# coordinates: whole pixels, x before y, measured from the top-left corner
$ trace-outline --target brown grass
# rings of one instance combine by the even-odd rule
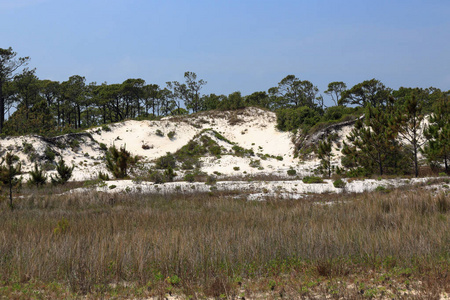
[[[93,193],[58,195],[35,195],[16,201],[16,211],[10,212],[5,203],[1,203],[0,222],[0,286],[9,287],[17,283],[43,282],[47,286],[57,283],[77,294],[101,294],[111,292],[111,283],[135,287],[132,294],[161,296],[167,293],[180,293],[200,298],[204,295],[214,297],[237,297],[242,291],[242,281],[263,282],[267,279],[282,281],[284,285],[276,284],[269,292],[301,294],[295,286],[309,278],[325,278],[332,281],[336,278],[351,278],[357,274],[392,272],[396,270],[409,270],[414,278],[432,277],[420,287],[439,291],[450,288],[444,279],[450,277],[450,201],[448,195],[433,196],[427,192],[398,190],[385,195],[378,193],[358,195],[328,195],[329,199],[336,199],[335,205],[318,205],[313,201],[284,201],[250,202],[234,199],[218,194],[162,196]],[[253,288],[264,292],[264,287],[260,285]]]

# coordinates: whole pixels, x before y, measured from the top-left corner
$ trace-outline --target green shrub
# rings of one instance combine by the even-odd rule
[[[281,156],[276,156],[275,158],[280,161],[283,161],[283,157]]]
[[[101,180],[108,181],[110,179],[108,174],[106,172],[104,173],[100,171],[98,174],[98,178]]]
[[[346,182],[339,178],[340,179],[336,179],[333,183],[334,187],[337,188],[344,188],[346,186]]]
[[[106,131],[107,132],[111,131],[111,128],[107,125],[102,125],[102,130]]]
[[[249,164],[250,167],[254,168],[258,168],[262,165],[260,165],[260,160],[251,160]]]
[[[210,150],[211,154],[216,155],[214,156],[219,156],[221,153],[221,147],[217,145],[213,146],[211,146],[209,150]]]
[[[209,175],[206,180],[206,184],[211,185],[212,185],[216,184],[217,180],[216,179],[213,175]]]
[[[315,176],[307,176],[302,179],[303,182],[308,184],[319,183],[323,183],[323,179],[319,177]]]
[[[187,173],[186,175],[185,173],[184,179],[185,181],[190,182],[194,182],[195,180],[195,175],[191,173]]]
[[[387,192],[389,192],[389,188],[388,190],[385,186],[380,186],[382,185],[378,186],[375,188],[376,193],[377,192],[389,193]]]
[[[28,181],[28,184],[32,185],[36,185],[38,188],[42,186],[46,183],[47,179],[47,177],[44,173],[44,172],[43,168],[36,163],[35,162],[34,170],[30,171],[29,173],[30,177]]]
[[[124,146],[119,149],[117,149],[114,144],[113,146],[111,146],[106,154],[106,166],[108,170],[112,173],[115,178],[124,178],[128,175],[128,171],[129,167],[137,161],[137,157],[132,157],[129,151],[126,150]]]
[[[44,152],[45,157],[48,161],[53,162],[55,158],[56,154],[51,148],[47,147],[46,148]]]
[[[236,166],[234,167],[233,168],[234,171],[239,171],[240,169],[240,167]]]
[[[288,175],[291,176],[295,176],[297,174],[296,170],[293,169],[289,169],[287,172]]]
[[[99,146],[102,151],[107,151],[108,150],[106,144],[102,143],[100,143]]]
[[[34,149],[33,145],[24,141],[22,144],[23,146],[23,151],[25,154],[29,154],[30,152],[34,151]]]
[[[167,152],[165,156],[163,156],[159,157],[156,161],[156,168],[159,169],[168,169],[169,167],[173,169],[176,165],[176,161],[174,156],[169,152]]]
[[[51,176],[51,182],[54,184],[64,184],[71,178],[73,170],[74,170],[74,166],[70,167],[66,165],[64,160],[62,158],[57,165],[56,170],[57,170],[57,174],[55,177]]]
[[[157,129],[155,133],[157,136],[162,137],[164,136],[164,133],[159,129]]]
[[[170,131],[167,136],[168,136],[168,138],[172,140],[175,136],[176,135],[175,131]]]

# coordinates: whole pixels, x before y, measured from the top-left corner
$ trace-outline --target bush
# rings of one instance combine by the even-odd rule
[[[63,185],[71,178],[73,170],[74,170],[74,166],[70,167],[66,165],[64,160],[62,158],[57,165],[56,170],[57,170],[57,174],[55,177],[51,176],[51,182],[54,184],[61,184]]]
[[[341,179],[336,179],[333,183],[334,187],[337,188],[344,188],[346,184],[346,182]]]
[[[323,183],[323,182],[322,178],[314,176],[307,176],[302,179],[303,182],[308,184],[319,183]]]
[[[297,174],[296,170],[293,169],[289,169],[287,172],[288,175],[291,176],[295,176]]]
[[[45,158],[49,161],[53,162],[55,158],[56,154],[51,148],[47,147],[44,152]]]
[[[98,178],[102,180],[107,181],[110,179],[109,176],[106,172],[104,173],[100,171],[98,174]]]
[[[118,149],[114,145],[111,146],[106,154],[106,166],[109,171],[113,174],[115,178],[124,178],[128,175],[127,172],[130,164],[136,163],[137,158],[133,158],[130,153],[130,152],[125,149],[125,146]]]
[[[102,143],[100,143],[99,146],[102,151],[107,151],[107,147],[106,144]]]
[[[240,167],[236,166],[234,167],[233,168],[234,171],[239,171],[240,169]]]
[[[164,136],[164,133],[159,129],[157,129],[155,133],[157,136],[162,137]]]
[[[172,140],[175,136],[176,135],[175,131],[170,131],[167,136],[168,136],[168,138]]]
[[[44,173],[44,172],[43,168],[36,163],[35,162],[34,170],[30,171],[29,173],[30,177],[28,181],[29,184],[32,185],[36,185],[38,188],[42,186],[46,183],[47,179],[47,177]]]
[[[283,161],[283,157],[281,156],[276,156],[275,158],[280,161]]]
[[[167,152],[165,156],[162,156],[156,160],[156,168],[159,169],[168,169],[169,167],[173,169],[174,168],[176,167],[176,161],[174,156],[169,152]]]
[[[184,177],[184,180],[188,182],[194,182],[195,180],[195,175],[191,173],[187,173]]]
[[[102,130],[106,131],[107,132],[111,131],[111,128],[107,125],[102,125]]]
[[[216,184],[217,181],[215,177],[211,175],[209,175],[206,180],[206,184],[211,185],[212,185]]]
[[[23,151],[25,154],[29,154],[30,152],[34,151],[34,148],[32,144],[25,142],[23,142]]]

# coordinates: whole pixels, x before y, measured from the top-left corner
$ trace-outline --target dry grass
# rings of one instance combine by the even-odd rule
[[[335,205],[319,205],[313,201],[288,201],[246,202],[217,194],[160,196],[123,194],[111,195],[99,193],[56,195],[35,195],[16,201],[16,210],[10,213],[5,203],[1,203],[0,222],[0,294],[11,296],[16,285],[28,291],[39,289],[52,293],[57,290],[56,298],[79,294],[110,296],[116,293],[132,294],[137,297],[175,293],[200,297],[272,297],[287,296],[293,298],[335,293],[347,298],[360,298],[360,277],[367,281],[364,289],[380,276],[389,274],[391,287],[405,286],[407,280],[422,283],[413,287],[424,293],[450,292],[449,276],[450,254],[450,200],[448,195],[433,196],[423,191],[411,191],[397,190],[389,194],[337,195],[319,196],[324,200],[336,199]],[[357,288],[350,288],[342,282],[350,282]],[[379,297],[382,292],[370,291]],[[390,293],[396,294],[395,287]]]

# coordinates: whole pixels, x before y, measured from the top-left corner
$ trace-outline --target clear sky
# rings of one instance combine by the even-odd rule
[[[244,96],[256,91],[267,91],[287,75],[292,74],[303,80],[309,80],[323,92],[331,81],[344,81],[349,87],[374,77],[393,89],[401,86],[436,87],[450,91],[450,1],[384,0],[309,0],[117,0],[0,0],[0,48],[12,47],[21,56],[31,56],[30,67],[37,69],[38,78],[65,81],[72,75],[83,75],[88,82],[120,83],[129,78],[142,78],[148,83],[155,83],[164,86],[167,81],[183,81],[184,71],[191,71],[208,82],[202,93],[228,94],[240,90]]]

